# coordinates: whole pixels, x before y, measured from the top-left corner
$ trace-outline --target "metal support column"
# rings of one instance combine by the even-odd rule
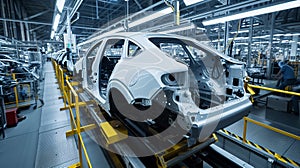
[[[129,20],[128,22],[129,16],[129,0],[125,0],[126,2],[126,14],[125,12],[126,17],[124,25],[126,33],[127,32],[129,31],[129,25],[128,24]]]
[[[3,22],[4,36],[7,37],[8,37],[7,24],[5,20]],[[5,0],[1,0],[2,13],[2,17],[5,18],[6,18],[5,13],[4,2],[3,1]]]
[[[290,56],[295,57],[296,57],[297,53],[297,49],[298,41],[299,37],[298,39],[299,36],[298,35],[294,35],[292,39],[293,41],[291,45],[291,52]]]
[[[251,53],[252,48],[251,46],[252,42],[253,30],[253,17],[251,17],[250,20],[249,34],[248,47],[247,63],[247,67],[250,67],[251,65],[251,58],[252,60]]]
[[[17,30],[18,32],[17,27],[15,22],[12,22],[13,28],[13,37],[16,39],[18,39]],[[13,5],[14,1],[9,1],[10,3],[10,10],[11,8],[10,12],[11,10],[12,19],[16,19],[15,14],[14,6]]]
[[[13,28],[12,23],[13,22],[9,22],[8,25],[7,29],[8,31],[8,37],[14,38],[13,37],[13,31],[12,26]],[[8,0],[6,0],[6,4],[7,18],[11,18],[11,12],[9,11],[11,11],[10,7],[9,3],[10,5],[10,1]]]
[[[30,32],[28,23],[25,22],[24,25],[25,25],[26,33],[26,40],[29,41],[30,41]],[[22,15],[24,19],[24,20],[26,20],[25,17],[26,19],[27,15],[23,6],[21,10],[22,11]]]
[[[72,36],[71,25],[70,18],[71,20],[70,15],[70,8],[68,8],[67,11],[67,40],[68,40],[66,48],[68,48],[72,50],[72,45],[71,47],[72,41]]]
[[[229,23],[227,22],[225,22],[224,33],[224,53],[227,57],[228,53],[228,48],[227,50],[228,45],[227,47],[229,32]]]
[[[228,51],[227,46],[229,34],[229,22],[225,22],[224,35],[224,53],[227,57],[228,54]],[[230,0],[226,0],[226,4],[229,5],[230,4]],[[229,14],[229,12],[226,12],[226,14]]]
[[[269,43],[267,51],[267,79],[270,79],[271,78],[272,68],[273,55],[272,50],[273,41],[274,27],[275,17],[275,13],[273,13],[271,14],[270,27],[270,36]]]
[[[218,27],[218,47],[217,48],[220,53],[221,51],[221,44],[220,40],[221,34],[221,26],[219,22]]]
[[[98,0],[96,0],[96,18],[99,19],[99,14],[98,11],[99,13],[98,8]]]
[[[179,6],[180,8],[179,2],[180,1],[176,0],[174,2],[174,24],[176,25],[180,25],[180,9]]]
[[[37,41],[36,34],[36,32],[32,32],[33,36],[33,41]]]
[[[16,13],[18,17],[18,19],[22,20],[22,16],[21,7],[19,1],[17,1],[14,5]],[[19,22],[20,26],[21,40],[24,41],[25,41],[25,37],[24,24],[23,22]]]

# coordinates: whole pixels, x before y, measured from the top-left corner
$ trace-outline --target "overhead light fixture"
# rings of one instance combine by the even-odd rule
[[[55,33],[53,29],[51,32],[50,40],[51,39],[55,38],[54,37],[54,33]]]
[[[205,1],[203,0],[183,0],[186,6],[187,6],[200,2]]]
[[[244,18],[246,18],[261,15],[275,12],[290,9],[300,7],[300,0],[294,0],[296,1],[292,1],[275,5],[262,8],[245,12],[241,12],[237,14],[227,16],[210,20],[207,20],[203,21],[203,25],[205,26],[212,25],[220,23],[224,23],[229,21],[236,20]]]
[[[241,33],[248,33],[250,31],[248,30],[240,30],[238,31],[229,32],[232,34]]]
[[[65,1],[66,0],[57,0],[56,3],[57,8],[60,13],[61,13],[64,7]]]
[[[134,27],[141,24],[145,23],[158,18],[173,12],[174,11],[170,8],[165,8],[167,9],[164,9],[160,11],[154,13],[150,15],[135,21],[131,23],[129,23],[129,28]]]
[[[60,20],[60,14],[56,14],[53,24],[53,28],[54,32],[56,31]]]

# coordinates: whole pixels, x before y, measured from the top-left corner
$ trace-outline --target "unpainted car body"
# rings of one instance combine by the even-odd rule
[[[245,64],[221,54],[212,48],[193,39],[185,37],[165,34],[142,33],[126,32],[103,37],[86,46],[91,46],[86,53],[75,65],[75,73],[82,82],[82,87],[96,99],[105,111],[111,115],[117,111],[126,117],[132,120],[157,124],[164,129],[170,126],[175,122],[181,126],[181,128],[189,131],[188,135],[189,145],[195,144],[197,140],[202,141],[213,132],[230,124],[240,119],[249,112],[250,103],[249,96],[244,90]],[[164,110],[164,114],[160,113]]]

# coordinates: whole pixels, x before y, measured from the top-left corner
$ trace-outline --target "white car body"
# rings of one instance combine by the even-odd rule
[[[213,132],[200,134],[199,131],[214,122],[212,131],[215,131],[228,125],[240,119],[249,112],[250,103],[249,96],[245,91],[243,87],[243,80],[245,76],[244,63],[238,61],[223,55],[212,48],[193,39],[181,36],[162,34],[126,32],[102,37],[95,41],[86,54],[76,63],[74,72],[82,81],[82,87],[93,96],[107,113],[113,115],[111,111],[112,103],[115,108],[115,102],[112,102],[112,90],[117,90],[124,98],[126,104],[131,105],[136,104],[140,106],[151,107],[156,102],[168,109],[176,113],[179,125],[184,129],[197,131],[190,131],[189,141],[192,146],[197,138],[200,142]],[[196,91],[190,86],[195,83]],[[212,105],[214,101],[220,100],[216,105]],[[199,56],[198,51],[205,55]],[[172,122],[173,118],[165,120]],[[191,71],[195,75],[189,75]],[[189,51],[193,50],[195,55]],[[163,91],[163,97],[160,97]]]

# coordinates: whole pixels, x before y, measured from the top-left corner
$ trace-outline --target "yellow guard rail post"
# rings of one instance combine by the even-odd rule
[[[15,97],[15,102],[16,100],[15,105],[16,103],[16,108],[20,107],[19,106],[18,104],[19,104],[18,100],[18,96],[17,85],[14,87]],[[16,78],[15,73],[12,73],[12,77],[15,82],[16,80]]]
[[[243,139],[243,143],[246,143],[246,137],[247,129],[247,125],[248,121],[252,123],[260,126],[273,131],[284,135],[295,139],[298,140],[300,140],[300,136],[298,136],[296,135],[285,131],[268,125],[257,121],[249,118],[248,117],[244,117],[244,124]]]
[[[291,91],[287,91],[279,89],[272,88],[260,86],[249,84],[246,85],[246,86],[248,90],[250,89],[251,91],[253,87],[254,88],[265,90],[276,92],[281,93],[292,95],[296,96],[300,96],[300,93],[295,92]]]
[[[64,110],[69,109],[71,130],[66,132],[66,136],[69,136],[77,134],[78,140],[78,144],[79,162],[68,167],[72,168],[83,167],[83,154],[84,154],[88,167],[92,167],[87,151],[82,138],[81,133],[82,132],[86,130],[92,129],[96,127],[94,124],[86,125],[88,126],[82,126],[81,128],[80,115],[79,106],[85,105],[85,102],[79,102],[79,98],[78,95],[70,82],[68,76],[66,76],[66,82],[65,79],[63,70],[55,61],[53,64],[57,78],[59,86],[63,96],[62,97],[64,100],[64,107],[59,110]],[[76,120],[73,113],[73,109],[75,107]],[[66,103],[67,101],[68,105]]]

